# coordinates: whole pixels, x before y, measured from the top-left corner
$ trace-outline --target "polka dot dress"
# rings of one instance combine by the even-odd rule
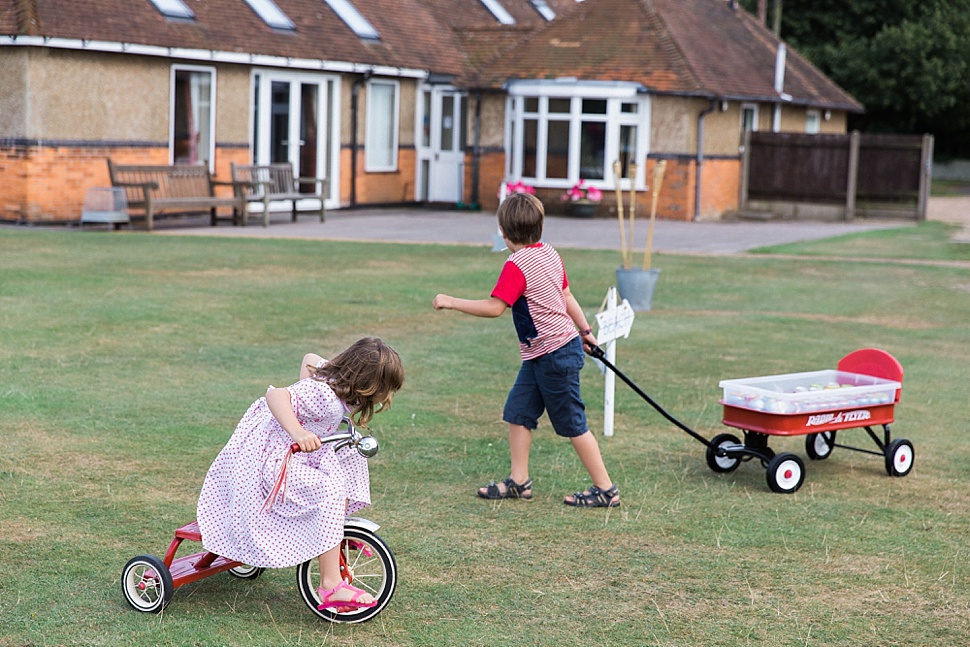
[[[294,454],[289,463],[285,501],[279,497],[270,509],[261,511],[267,496],[274,485],[292,440],[272,415],[264,398],[259,398],[246,412],[229,441],[210,467],[200,494],[197,515],[204,548],[221,556],[257,567],[281,568],[297,565],[318,556],[342,541],[345,512],[351,514],[370,504],[368,463],[355,449],[345,447],[336,453],[329,443],[316,452]],[[322,438],[339,432],[338,426],[347,410],[327,383],[308,378],[288,387],[295,412],[304,428]]]

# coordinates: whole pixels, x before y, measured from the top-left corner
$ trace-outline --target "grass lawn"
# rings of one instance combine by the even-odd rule
[[[505,256],[483,248],[176,237],[129,233],[0,229],[0,647],[55,645],[218,645],[505,646],[966,645],[970,639],[970,475],[966,426],[970,346],[970,251],[937,222],[917,226],[729,257],[655,255],[653,265],[662,269],[651,312],[639,314],[629,339],[619,341],[617,365],[671,413],[707,438],[725,431],[718,402],[721,379],[834,368],[840,357],[860,347],[882,347],[900,360],[907,374],[892,431],[915,444],[915,468],[904,479],[887,477],[883,458],[837,449],[827,461],[807,461],[806,483],[792,496],[770,493],[761,466],[749,461],[730,474],[714,474],[705,463],[705,447],[673,426],[617,381],[615,437],[603,439],[603,376],[588,362],[582,381],[590,420],[624,504],[611,511],[566,508],[561,497],[588,484],[570,444],[542,423],[533,444],[534,501],[489,502],[474,497],[474,488],[508,473],[508,440],[500,409],[520,361],[509,316],[487,321],[430,308],[434,293],[487,296]],[[128,607],[120,591],[121,568],[135,554],[163,555],[174,529],[192,520],[204,473],[251,402],[270,385],[293,381],[305,351],[329,355],[363,335],[380,335],[403,354],[408,381],[392,407],[371,425],[383,448],[371,462],[373,507],[365,511],[395,553],[401,576],[395,599],[376,619],[358,626],[330,625],[315,618],[299,598],[293,569],[271,570],[252,582],[221,575],[179,588],[162,615],[139,614]],[[618,252],[563,250],[574,293],[591,318],[613,282]],[[803,436],[771,439],[773,449],[805,455]],[[864,430],[839,431],[842,441],[870,447]]]

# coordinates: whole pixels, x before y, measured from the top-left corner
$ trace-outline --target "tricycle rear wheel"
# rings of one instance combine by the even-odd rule
[[[149,613],[158,613],[169,603],[174,591],[173,580],[169,569],[160,558],[151,555],[141,555],[131,559],[124,567],[121,580],[122,590],[127,602],[137,611]]]

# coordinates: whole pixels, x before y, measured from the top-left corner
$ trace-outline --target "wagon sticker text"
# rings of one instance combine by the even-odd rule
[[[807,427],[829,424],[840,424],[844,422],[853,422],[869,420],[871,417],[870,411],[866,409],[859,409],[846,412],[819,414],[809,416],[806,425]]]

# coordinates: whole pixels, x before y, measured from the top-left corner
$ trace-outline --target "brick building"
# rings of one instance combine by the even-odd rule
[[[421,203],[477,204],[492,210],[502,180],[521,180],[535,187],[552,213],[561,208],[558,196],[581,179],[607,193],[601,210],[606,216],[614,186],[613,161],[637,168],[635,182],[645,206],[653,163],[668,160],[659,217],[682,219],[712,218],[737,207],[742,129],[843,133],[847,114],[863,107],[731,1],[720,0],[216,0],[0,0],[0,220],[26,222],[77,220],[87,188],[108,185],[107,158],[123,163],[207,164],[219,179],[228,179],[230,163],[290,161],[300,175],[329,178],[328,207]]]

